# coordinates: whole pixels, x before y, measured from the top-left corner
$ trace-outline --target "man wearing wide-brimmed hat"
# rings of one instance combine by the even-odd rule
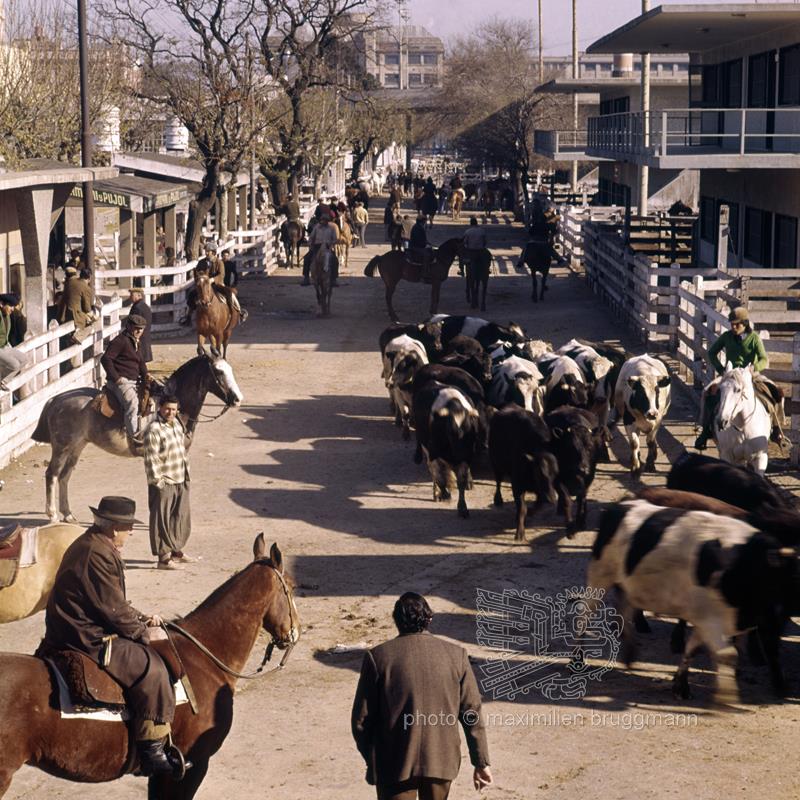
[[[65,551],[46,609],[44,649],[73,650],[83,653],[96,662],[123,687],[127,703],[133,715],[132,731],[136,739],[143,775],[173,773],[176,767],[165,752],[165,739],[170,732],[175,708],[174,694],[164,661],[147,646],[150,642],[164,637],[160,615],[144,615],[132,607],[126,597],[124,570],[121,551],[135,524],[135,502],[127,497],[107,496],[102,498],[97,508],[91,507],[95,522]]]
[[[147,385],[149,378],[146,364],[141,354],[139,344],[146,326],[146,320],[139,315],[131,314],[126,318],[122,331],[112,340],[101,359],[101,364],[106,372],[107,380],[105,385],[106,389],[117,398],[124,412],[124,422],[132,452],[142,444],[139,434],[139,388]]]

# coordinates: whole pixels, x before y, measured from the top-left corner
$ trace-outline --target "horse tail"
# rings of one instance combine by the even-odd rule
[[[46,402],[42,409],[37,425],[31,436],[32,440],[42,443],[51,443],[51,437],[49,428],[48,415],[49,408],[54,398],[50,398]]]
[[[376,269],[378,265],[380,260],[380,256],[374,256],[366,266],[364,270],[364,275],[368,277],[374,277]]]

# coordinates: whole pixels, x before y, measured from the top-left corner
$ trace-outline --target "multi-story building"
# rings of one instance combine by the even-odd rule
[[[400,25],[364,33],[361,38],[365,71],[374,77],[381,87],[397,89],[414,89],[440,86],[443,78],[445,49],[442,40],[420,26]]]
[[[617,70],[615,67],[613,55],[579,53],[578,78],[592,79],[611,78]],[[654,54],[651,59],[650,73],[652,77],[676,78],[689,75],[689,57],[685,54],[678,54],[658,55]],[[543,60],[544,72],[547,76],[556,74],[566,76],[572,76],[572,56],[545,56]],[[641,74],[641,57],[635,54],[630,65],[630,70],[637,74]]]
[[[590,53],[614,54],[636,50],[657,53],[687,50],[691,55],[691,79],[681,102],[649,110],[646,115],[633,109],[590,120],[586,153],[589,157],[614,159],[661,170],[699,169],[700,241],[698,251],[702,263],[713,265],[717,256],[719,210],[722,205],[729,206],[728,266],[743,268],[796,268],[799,262],[800,176],[800,4],[786,3],[658,6],[590,45]]]

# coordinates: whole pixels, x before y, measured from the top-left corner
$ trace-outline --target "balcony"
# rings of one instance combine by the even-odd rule
[[[534,136],[534,150],[537,154],[558,162],[589,161],[606,159],[589,157],[586,153],[587,141],[587,134],[585,130],[574,130],[536,130]]]
[[[767,169],[800,169],[800,108],[757,109],[753,108],[723,109],[692,109],[667,109],[648,112],[633,112],[592,117],[589,121],[586,154],[589,158],[605,158],[665,169]]]

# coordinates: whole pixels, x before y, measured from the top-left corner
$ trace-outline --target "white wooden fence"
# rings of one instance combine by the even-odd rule
[[[59,393],[79,387],[100,386],[104,379],[99,360],[109,340],[119,332],[122,300],[115,297],[102,305],[99,317],[91,334],[81,342],[61,348],[62,338],[71,336],[75,329],[73,321],[62,324],[52,321],[46,332],[28,338],[15,349],[28,354],[29,364],[18,375],[6,381],[9,391],[0,391],[0,468],[34,444],[30,438],[45,402]]]
[[[566,258],[573,269],[580,270],[584,267],[584,224],[593,221],[602,221],[623,220],[625,211],[623,207],[612,206],[606,207],[591,207],[565,204],[558,207],[560,221],[556,241],[560,246],[562,255]]]

